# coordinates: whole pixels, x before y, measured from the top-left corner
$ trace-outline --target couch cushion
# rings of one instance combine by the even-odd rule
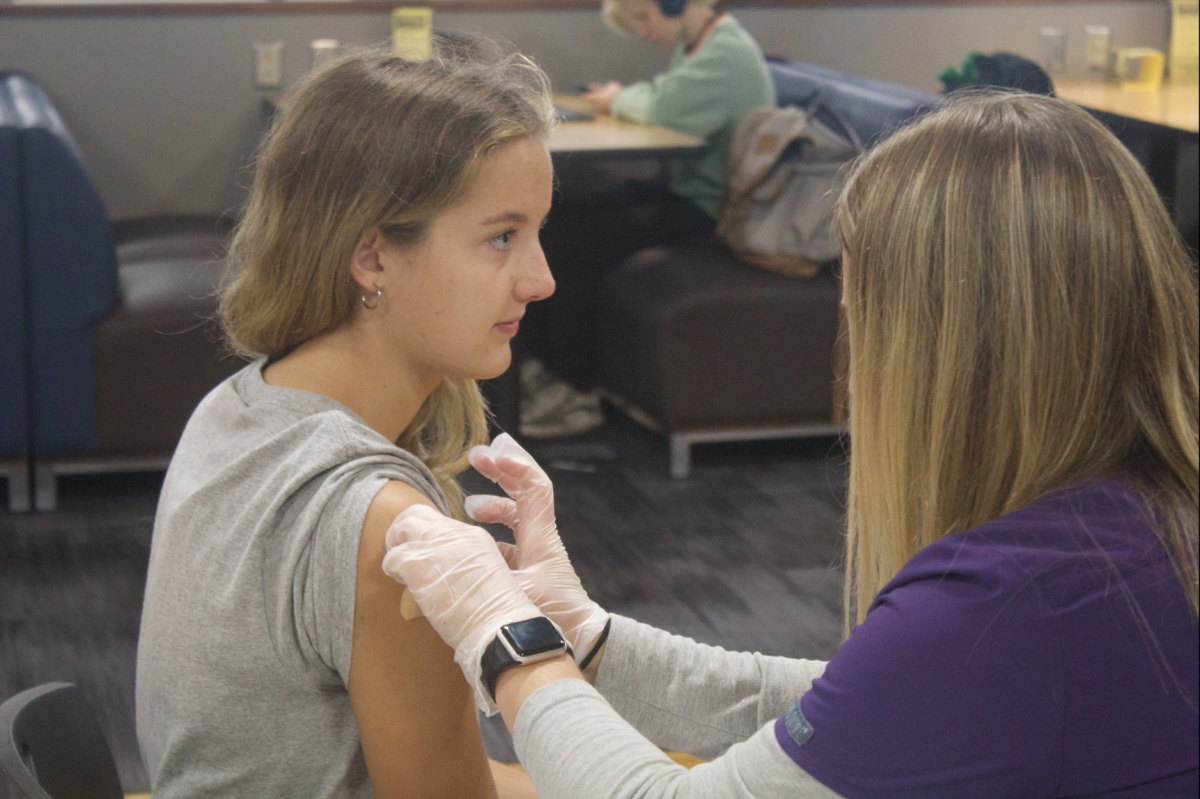
[[[827,271],[808,279],[789,278],[735,261],[723,248],[692,245],[642,251],[606,280],[601,295],[600,333],[603,385],[657,419],[669,432],[700,428],[828,422],[833,414],[833,388],[840,291],[837,279]]]

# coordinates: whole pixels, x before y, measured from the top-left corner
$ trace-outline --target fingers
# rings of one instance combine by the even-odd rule
[[[508,494],[515,499],[538,492],[552,491],[552,483],[543,470],[535,463],[518,458],[480,454],[474,459],[473,463],[478,471],[486,477],[496,483]]]
[[[425,587],[437,584],[444,575],[443,569],[434,551],[429,549],[427,544],[408,544],[391,548],[383,558],[382,566],[385,573],[402,584]]]
[[[409,507],[397,516],[385,535],[385,545],[389,550],[394,547],[409,540],[420,540],[421,536],[429,534],[443,522],[453,522],[434,508],[421,504],[416,504]]]
[[[498,542],[495,544],[511,570],[518,568],[518,546],[505,542]]]
[[[549,478],[537,464],[536,460],[513,439],[506,433],[497,437],[490,445],[473,447],[468,456],[468,460],[481,474],[498,483],[509,493],[542,484],[550,484]]]
[[[486,530],[452,519],[425,505],[413,505],[397,516],[385,535],[385,545],[388,551],[383,560],[384,571],[395,580],[414,588],[434,583],[452,571],[469,568],[472,560],[482,564],[494,557],[498,544]],[[506,567],[515,553],[501,551]],[[511,500],[496,496],[497,503],[516,506]]]
[[[511,528],[515,528],[519,521],[519,517],[516,503],[509,498],[491,495],[473,495],[465,499],[464,507],[468,517],[477,522],[484,523],[499,523]]]

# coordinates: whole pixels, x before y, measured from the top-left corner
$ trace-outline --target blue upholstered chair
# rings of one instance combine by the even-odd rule
[[[28,470],[29,427],[24,295],[25,289],[22,262],[22,217],[19,162],[20,126],[17,107],[6,83],[0,84],[0,476],[7,482],[8,507],[15,512],[30,509]]]
[[[837,109],[839,116],[854,128],[864,146],[868,148],[908,120],[935,107],[942,99],[937,95],[907,87],[870,79],[809,63],[770,58],[768,64],[777,93],[777,101],[780,106],[794,105],[805,106],[819,97],[825,105]]]
[[[34,505],[41,511],[56,507],[58,475],[165,468],[188,416],[206,392],[241,364],[224,357],[211,318],[215,310],[214,290],[222,269],[223,236],[229,229],[215,218],[167,218],[120,225],[126,235],[116,233],[83,155],[46,92],[28,74],[0,73],[0,95],[9,98],[15,113],[18,222],[16,240],[20,242],[15,281],[23,281],[23,323],[23,343],[3,352],[4,364],[24,362],[27,404],[24,428],[34,475]],[[0,406],[8,429],[8,406]]]

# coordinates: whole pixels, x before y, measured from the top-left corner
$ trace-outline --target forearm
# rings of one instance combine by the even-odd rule
[[[784,714],[824,670],[825,662],[730,652],[676,635],[615,615],[594,685],[618,713],[656,745],[711,759],[735,743],[747,739],[766,724]]]
[[[513,728],[516,751],[543,799],[718,799],[837,799],[837,795],[821,785],[792,762],[777,743],[770,724],[716,760],[688,771],[671,761],[663,752],[632,729],[596,692],[579,679],[569,676],[575,667],[570,663],[549,662],[510,670],[513,674],[498,686],[498,702]]]

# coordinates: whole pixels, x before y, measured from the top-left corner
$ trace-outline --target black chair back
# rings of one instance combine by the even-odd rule
[[[123,794],[113,757],[105,738],[81,690],[70,683],[48,683],[17,694],[0,705],[0,765],[27,799],[123,799]]]

